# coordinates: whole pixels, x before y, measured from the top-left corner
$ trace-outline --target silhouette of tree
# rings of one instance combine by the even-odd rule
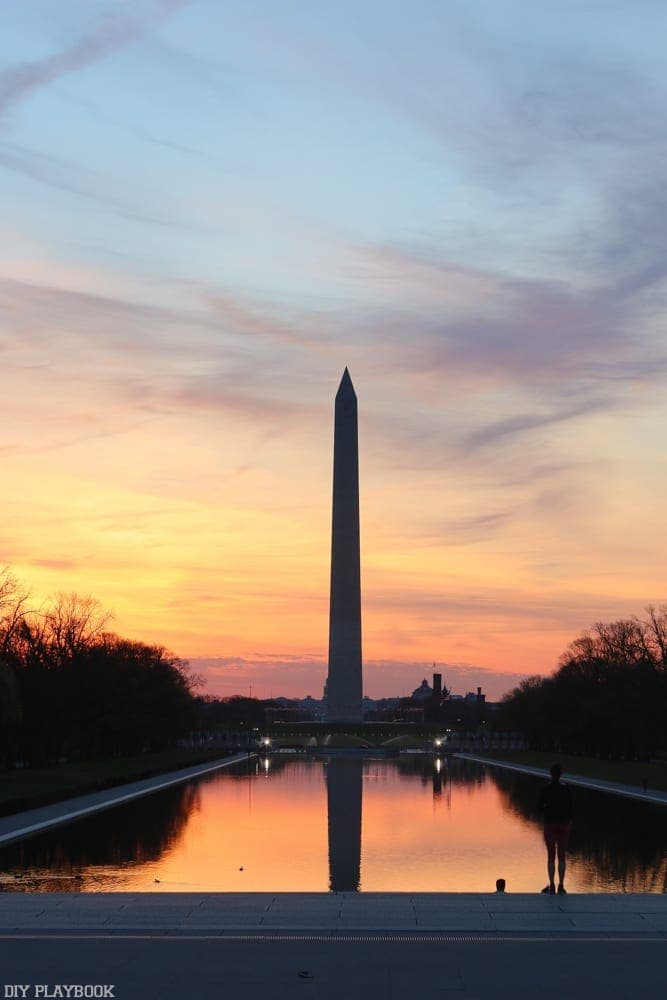
[[[24,589],[6,566],[0,573],[0,766],[5,765],[12,756],[23,715],[18,683],[8,655],[13,640],[22,625],[27,609],[28,591]]]
[[[81,596],[74,593],[67,594],[59,593],[50,607],[44,613],[45,627],[44,634],[51,665],[56,666],[70,662],[90,648],[97,637],[101,636],[112,617],[110,613],[103,612],[99,601],[89,596]]]
[[[169,746],[190,731],[195,721],[194,689],[199,681],[188,671],[188,665],[162,647],[124,639],[105,630],[111,617],[94,598],[72,594],[59,594],[51,603],[36,611],[27,607],[28,595],[6,570],[0,577],[0,760],[6,765],[16,760],[35,765],[66,760],[132,753]]]
[[[644,759],[663,745],[667,717],[667,605],[657,609],[649,606],[647,619],[624,619],[609,623],[599,622],[572,642],[559,660],[559,667],[550,678],[534,677],[523,682],[505,697],[501,707],[502,719],[514,729],[522,730],[532,748],[548,749]]]
[[[4,657],[17,631],[20,627],[27,613],[27,602],[29,598],[29,591],[24,588],[10,571],[7,566],[0,571],[0,663]]]
[[[213,729],[217,727],[252,726],[262,725],[265,721],[266,715],[265,709],[270,702],[244,696],[236,695],[224,698],[205,697],[199,700],[199,715],[201,728]]]

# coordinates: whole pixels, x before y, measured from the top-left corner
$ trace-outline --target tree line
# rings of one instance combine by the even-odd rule
[[[498,724],[522,732],[530,748],[632,759],[645,759],[667,748],[667,604],[658,608],[648,606],[646,616],[596,624],[572,642],[561,657],[556,671],[549,677],[531,676],[504,697],[500,708]]]
[[[28,593],[9,571],[0,572],[0,766],[40,766],[67,760],[82,760],[164,749],[188,733],[195,723],[196,702],[193,690],[197,683],[186,663],[162,647],[122,638],[108,629],[110,618],[93,598],[60,594],[43,607],[31,608]]]
[[[226,699],[196,696],[197,679],[190,673],[188,664],[162,647],[123,638],[108,629],[110,618],[93,598],[60,594],[41,608],[30,607],[29,594],[8,570],[0,571],[0,768],[20,764],[31,766],[164,749],[195,731],[263,724],[266,707],[278,704],[238,696]],[[642,760],[667,747],[667,606],[646,608],[647,616],[596,624],[571,643],[551,677],[531,676],[505,696],[493,719],[493,728],[522,732],[530,748]],[[437,706],[437,721],[479,722],[480,707],[445,701]]]

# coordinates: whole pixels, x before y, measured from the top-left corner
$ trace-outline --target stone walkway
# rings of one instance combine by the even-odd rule
[[[579,775],[569,774],[564,772],[561,778],[569,784],[588,788],[660,805],[667,805],[667,792],[656,790],[649,790],[645,792],[636,786],[628,785]],[[463,753],[454,753],[453,757],[522,773],[531,774],[548,780],[550,776],[549,770],[502,761],[473,754]]]
[[[355,932],[390,933],[467,933],[501,935],[510,932],[525,934],[614,934],[667,935],[667,894],[573,894],[565,896],[517,893],[468,894],[462,893],[35,893],[4,892],[0,894],[0,932],[45,933],[74,930],[79,932],[181,934],[227,935],[231,933],[262,935],[278,932],[337,935]]]
[[[154,776],[149,778],[120,785],[97,792],[79,796],[0,818],[0,847],[43,831],[98,812],[103,811],[163,789],[218,770],[248,758],[248,754],[244,753]]]
[[[407,996],[427,1000],[550,1000],[604,998],[608,1000],[635,1000],[639,996],[660,997],[667,992],[664,956],[667,939],[667,895],[570,895],[565,897],[518,894],[28,894],[0,893],[0,996],[17,996],[5,988],[19,983],[29,987],[25,996],[57,997],[56,985],[67,984],[110,989],[119,1000],[205,1000],[239,996],[247,1000],[335,1000],[404,1000]],[[37,984],[48,989],[37,994]]]

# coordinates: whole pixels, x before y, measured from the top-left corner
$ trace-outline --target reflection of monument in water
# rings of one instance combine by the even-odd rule
[[[361,848],[362,788],[363,759],[357,756],[351,757],[330,757],[326,764],[326,775],[328,810],[329,867],[330,890],[337,892],[355,892],[359,890],[360,880]]]
[[[330,890],[336,892],[356,892],[360,890],[361,872],[362,797],[364,759],[362,755],[329,756],[324,766],[326,778],[328,813],[329,877]],[[435,760],[420,757],[404,759],[401,763],[406,774],[421,774],[423,783],[431,781],[434,804],[439,800],[443,789],[443,762],[439,757]],[[378,766],[385,768],[389,765],[384,761]]]
[[[327,685],[328,717],[329,722],[362,722],[362,666],[360,566],[357,399],[347,367],[342,377],[335,400],[332,523],[328,677]]]

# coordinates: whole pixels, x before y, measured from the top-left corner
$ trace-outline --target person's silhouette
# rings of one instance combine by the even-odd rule
[[[559,781],[563,770],[557,762],[550,769],[552,782],[543,788],[540,794],[538,807],[544,818],[544,838],[547,850],[547,867],[549,882],[541,892],[556,893],[555,878],[556,856],[558,864],[558,893],[565,893],[564,881],[566,866],[566,852],[570,834],[573,815],[573,805],[571,792],[568,786]]]

